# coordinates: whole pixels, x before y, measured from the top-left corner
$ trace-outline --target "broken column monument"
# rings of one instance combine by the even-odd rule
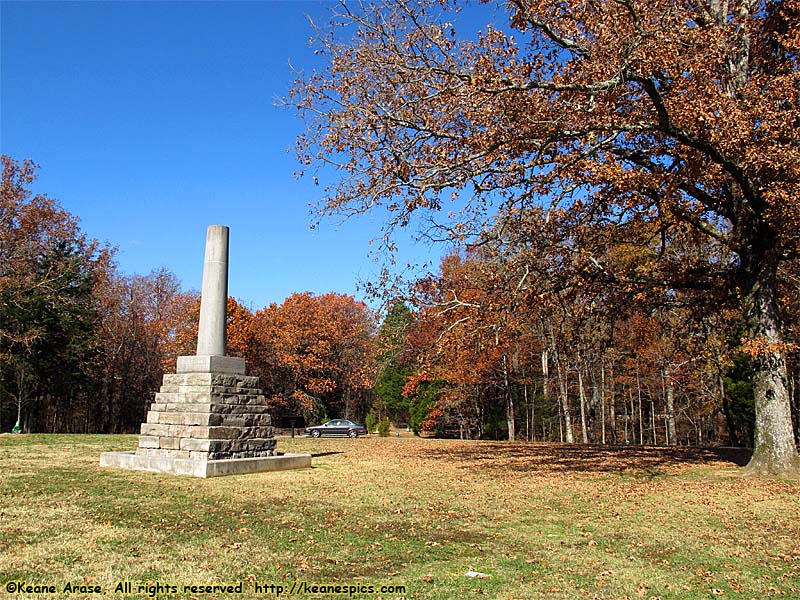
[[[229,228],[224,226],[209,226],[207,233],[196,356],[178,356],[176,373],[163,375],[163,383],[141,427],[138,448],[135,452],[110,452],[101,454],[100,465],[189,476],[204,477],[311,467],[311,456],[306,454],[282,454],[277,452],[271,419],[256,377],[245,375],[245,361],[241,358],[227,356],[226,340]]]

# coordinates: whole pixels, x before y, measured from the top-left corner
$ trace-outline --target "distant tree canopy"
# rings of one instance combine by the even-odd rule
[[[484,27],[473,40],[458,37],[460,3],[447,0],[397,1],[344,6],[329,34],[321,31],[317,41],[329,66],[298,81],[290,97],[308,126],[298,141],[299,158],[307,169],[332,164],[342,175],[321,200],[321,213],[359,214],[382,206],[388,212],[387,233],[422,214],[453,242],[486,246],[499,267],[493,276],[510,290],[504,305],[521,311],[535,303],[568,301],[585,312],[604,303],[607,311],[637,303],[665,313],[672,305],[691,306],[690,315],[714,317],[729,309],[739,314],[746,328],[741,350],[750,357],[755,398],[755,450],[749,468],[752,473],[799,471],[800,463],[792,428],[786,361],[789,350],[780,290],[787,271],[795,272],[800,246],[800,109],[800,5],[797,0],[677,3],[665,0],[587,3],[546,0],[512,0],[492,8],[508,21]]]
[[[307,292],[291,294],[281,305],[274,304],[255,313],[252,324],[252,344],[245,354],[252,372],[260,376],[270,405],[279,413],[304,416],[307,421],[322,421],[326,417],[364,419],[372,402],[371,389],[375,374],[375,314],[362,302],[356,301],[352,296],[332,293],[316,296]]]
[[[35,179],[35,165],[3,156],[2,199],[0,205],[0,431],[10,431],[18,419],[24,432],[137,432],[160,385],[164,373],[174,372],[177,356],[195,354],[200,296],[181,290],[181,282],[164,267],[145,275],[126,276],[117,270],[111,249],[85,237],[79,230],[77,219],[44,195],[33,195],[29,188]],[[363,419],[371,406],[376,360],[376,326],[374,313],[364,304],[347,295],[301,293],[290,296],[284,303],[253,312],[231,297],[228,301],[228,352],[246,358],[250,373],[259,375],[277,419],[283,414],[302,415],[311,421],[326,415]]]

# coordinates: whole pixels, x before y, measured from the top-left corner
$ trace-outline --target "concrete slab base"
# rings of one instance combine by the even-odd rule
[[[162,456],[145,456],[132,452],[111,452],[101,453],[100,466],[113,467],[125,469],[204,478],[240,474],[308,468],[311,468],[311,454],[286,454],[268,457],[210,460],[187,459]]]

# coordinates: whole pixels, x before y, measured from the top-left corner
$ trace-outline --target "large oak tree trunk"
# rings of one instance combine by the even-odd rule
[[[753,358],[756,424],[755,429],[754,453],[746,469],[746,473],[754,475],[800,473],[800,460],[793,434],[789,396],[786,384],[787,378],[785,354],[777,301],[777,260],[766,260],[742,261],[742,271],[745,275],[744,313],[749,335],[747,349]]]

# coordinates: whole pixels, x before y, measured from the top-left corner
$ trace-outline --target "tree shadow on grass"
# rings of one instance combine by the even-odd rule
[[[429,456],[464,464],[467,468],[508,470],[535,473],[572,472],[614,472],[637,471],[655,474],[661,468],[717,465],[721,467],[744,466],[749,460],[753,450],[738,448],[706,447],[663,447],[608,445],[577,445],[532,443],[466,442],[439,448],[430,448],[425,451]]]

